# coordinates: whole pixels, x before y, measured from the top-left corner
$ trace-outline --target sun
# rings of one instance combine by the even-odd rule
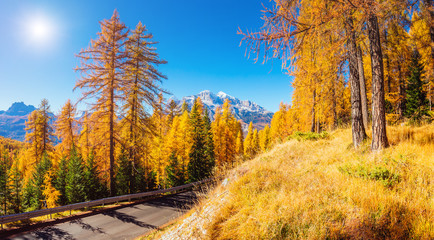
[[[51,30],[49,24],[46,22],[38,19],[34,22],[30,23],[30,24],[29,28],[31,37],[35,39],[36,40],[43,40],[47,38],[48,38],[49,35]]]
[[[33,19],[30,19],[28,25],[28,29],[27,29],[30,40],[37,43],[44,43],[49,40],[52,36],[53,32],[53,28],[52,23],[51,23],[47,20],[41,17]]]
[[[52,14],[40,11],[25,12],[20,20],[21,38],[22,42],[26,48],[31,50],[40,52],[41,51],[46,52],[50,50],[54,50],[57,45],[58,40],[59,36],[60,24],[57,19],[53,18]]]

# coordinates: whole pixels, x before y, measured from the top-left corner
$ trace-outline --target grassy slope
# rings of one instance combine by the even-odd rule
[[[229,185],[217,187],[195,210],[193,219],[189,216],[180,223],[183,227],[173,227],[164,233],[159,235],[184,238],[213,239],[403,239],[413,238],[420,239],[434,239],[434,126],[426,126],[421,128],[393,127],[388,129],[391,147],[379,153],[370,153],[368,143],[356,152],[351,147],[351,131],[347,129],[334,131],[328,139],[313,141],[302,141],[292,140],[276,146],[273,150],[243,164],[228,174]],[[198,217],[205,220],[196,223]]]

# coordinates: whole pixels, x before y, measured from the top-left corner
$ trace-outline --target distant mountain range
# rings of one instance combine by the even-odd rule
[[[175,100],[180,106],[184,100],[191,109],[191,107],[195,98],[200,97],[203,103],[209,110],[210,119],[213,119],[217,106],[220,106],[224,103],[225,99],[229,99],[231,103],[233,115],[242,122],[243,129],[246,133],[249,122],[252,122],[254,127],[260,130],[264,128],[266,124],[270,124],[273,113],[254,103],[248,100],[240,100],[222,92],[215,94],[207,90],[205,90],[196,95],[184,97],[180,100]],[[36,110],[36,107],[31,105],[27,105],[22,102],[15,102],[7,111],[0,111],[0,136],[20,141],[25,141],[25,122],[32,111]],[[53,115],[53,120],[55,120],[55,116]]]
[[[37,109],[31,105],[27,105],[22,102],[14,102],[8,110],[4,111],[0,111],[0,136],[1,136],[21,141],[24,141],[25,133],[25,122],[27,119],[28,114]]]
[[[241,120],[244,132],[247,132],[248,124],[252,121],[253,126],[259,130],[262,130],[265,126],[270,123],[273,116],[273,112],[271,112],[251,101],[247,100],[241,100],[225,93],[220,91],[216,95],[208,90],[206,90],[195,95],[184,97],[180,100],[174,100],[180,105],[184,101],[191,107],[195,98],[200,97],[203,103],[209,110],[209,114],[211,119],[213,119],[215,112],[216,108],[222,105],[226,99],[229,99],[232,107],[232,112],[236,118],[236,119]]]

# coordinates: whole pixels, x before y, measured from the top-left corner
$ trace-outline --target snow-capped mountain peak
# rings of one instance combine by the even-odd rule
[[[215,94],[208,90],[204,90],[198,94],[190,96],[183,97],[181,101],[177,101],[179,105],[184,101],[188,104],[190,109],[193,104],[194,100],[198,97],[200,97],[204,105],[208,108],[209,112],[210,118],[213,119],[215,112],[216,108],[222,105],[226,99],[229,99],[231,104],[233,114],[237,119],[242,121],[243,125],[243,129],[247,130],[248,125],[251,121],[256,128],[260,130],[267,124],[270,124],[273,113],[253,102],[248,100],[240,100],[237,98],[225,93],[221,91]]]

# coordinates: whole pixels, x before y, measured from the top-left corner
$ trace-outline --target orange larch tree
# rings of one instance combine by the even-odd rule
[[[125,48],[128,32],[125,25],[121,22],[117,11],[115,10],[111,18],[100,22],[101,29],[96,40],[92,40],[90,45],[87,49],[81,50],[77,57],[81,59],[81,66],[74,69],[81,73],[81,77],[76,83],[74,89],[79,88],[83,90],[81,100],[86,99],[96,99],[96,103],[92,105],[91,111],[98,115],[98,125],[102,125],[100,136],[101,141],[105,143],[104,145],[108,146],[108,153],[105,157],[108,161],[110,196],[116,193],[115,189],[114,172],[115,146],[118,111],[118,101],[126,97],[122,94],[122,90],[125,85],[124,72],[127,54]]]

